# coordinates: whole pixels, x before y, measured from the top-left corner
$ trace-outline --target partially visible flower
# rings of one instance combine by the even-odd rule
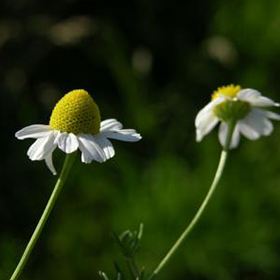
[[[91,163],[92,161],[103,162],[113,157],[115,153],[113,146],[109,139],[115,139],[130,142],[140,141],[141,137],[134,129],[124,129],[121,123],[114,119],[101,120],[99,109],[95,102],[85,90],[73,90],[65,95],[56,105],[51,115],[49,125],[45,125],[37,124],[28,126],[17,132],[15,135],[20,140],[28,138],[32,138],[37,139],[30,147],[27,154],[31,160],[45,160],[46,164],[55,176],[56,171],[53,165],[52,154],[56,147],[68,154],[72,153],[80,148],[82,162],[87,163]]]
[[[261,95],[261,93],[253,89],[243,89],[239,86],[230,85],[228,86],[220,87],[213,93],[211,102],[202,109],[198,114],[195,121],[196,131],[196,139],[199,143],[220,121],[221,123],[219,129],[219,141],[224,147],[225,145],[228,129],[230,124],[235,124],[235,126],[230,144],[230,148],[234,148],[238,146],[241,134],[251,140],[255,140],[262,136],[266,136],[272,133],[273,129],[273,124],[269,119],[280,120],[280,115],[270,111],[265,110],[262,108],[273,106],[279,106],[279,104],[268,98]]]

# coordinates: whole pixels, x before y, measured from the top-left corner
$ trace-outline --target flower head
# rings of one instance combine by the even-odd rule
[[[53,174],[57,174],[53,165],[52,158],[52,154],[56,147],[68,154],[80,149],[82,162],[87,163],[91,163],[92,161],[103,162],[113,157],[115,153],[112,143],[109,139],[114,139],[131,142],[139,141],[142,137],[133,129],[122,129],[122,124],[114,119],[108,119],[101,122],[100,112],[98,106],[87,92],[82,90],[74,90],[66,94],[56,105],[51,115],[49,125],[43,125],[37,124],[28,126],[17,132],[15,135],[20,140],[28,138],[32,138],[37,139],[30,147],[27,154],[31,160],[45,160],[46,164]]]
[[[198,114],[195,121],[196,131],[196,138],[199,143],[220,121],[221,123],[219,129],[219,139],[221,144],[225,147],[226,138],[229,126],[232,122],[235,126],[230,144],[230,148],[234,148],[238,146],[240,138],[240,133],[251,140],[255,140],[262,136],[268,136],[273,130],[273,124],[269,119],[280,120],[280,115],[263,109],[263,108],[273,106],[279,106],[279,104],[268,98],[261,95],[261,93],[253,89],[242,89],[240,86],[230,85],[228,86],[220,87],[213,93],[211,102],[202,109]]]

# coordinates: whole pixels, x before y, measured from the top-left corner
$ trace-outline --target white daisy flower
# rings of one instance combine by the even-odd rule
[[[202,109],[198,114],[195,121],[196,131],[196,139],[199,143],[220,121],[221,123],[219,129],[219,140],[223,147],[225,145],[229,124],[230,123],[235,123],[235,126],[230,144],[230,148],[235,148],[238,146],[241,134],[251,140],[255,140],[262,136],[266,136],[272,133],[273,129],[273,124],[269,119],[280,120],[280,115],[270,111],[265,110],[262,108],[273,106],[279,106],[279,104],[268,98],[261,95],[261,93],[253,89],[243,89],[239,86],[231,85],[219,88],[213,93],[211,102]]]
[[[46,164],[53,174],[56,174],[52,159],[52,153],[57,147],[68,154],[72,153],[80,148],[82,162],[87,163],[91,163],[92,161],[103,162],[111,158],[115,155],[114,147],[109,139],[115,139],[130,142],[140,141],[141,137],[134,129],[124,129],[121,123],[114,119],[101,120],[99,109],[95,102],[85,90],[73,90],[65,95],[56,105],[51,115],[49,125],[45,125],[37,124],[28,126],[17,132],[15,135],[20,140],[28,138],[32,138],[37,139],[30,147],[27,154],[31,160],[45,160]]]

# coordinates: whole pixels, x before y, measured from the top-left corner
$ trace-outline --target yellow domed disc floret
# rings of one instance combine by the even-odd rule
[[[228,97],[232,98],[236,97],[239,92],[241,89],[241,88],[238,84],[237,86],[233,85],[229,85],[227,86],[219,87],[212,95],[212,100],[216,99],[220,94],[221,94]]]
[[[61,131],[62,132],[77,134],[81,133],[88,134],[98,134],[100,129],[100,123],[101,119],[99,109],[97,105],[87,91],[80,89],[78,90],[74,90],[68,93],[63,97],[59,101],[54,108],[51,115],[49,124],[52,129]]]

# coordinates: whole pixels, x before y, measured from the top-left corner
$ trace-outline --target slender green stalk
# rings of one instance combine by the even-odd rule
[[[192,230],[202,215],[220,180],[225,166],[232,137],[235,125],[235,123],[229,123],[229,128],[228,133],[226,137],[226,142],[224,147],[221,153],[220,159],[214,179],[206,196],[204,200],[196,213],[194,217],[181,235],[168,252],[148,279],[151,280],[155,278],[166,264],[171,258]]]
[[[129,259],[127,259],[127,264],[131,273],[134,278],[134,279],[138,279],[140,276],[140,272],[134,259],[134,257],[133,257]]]
[[[62,170],[49,200],[39,221],[35,229],[19,262],[15,270],[10,279],[11,280],[17,280],[25,266],[32,251],[36,243],[49,216],[53,208],[59,194],[63,186],[68,175],[75,158],[76,153],[71,154],[67,155],[66,156]]]

